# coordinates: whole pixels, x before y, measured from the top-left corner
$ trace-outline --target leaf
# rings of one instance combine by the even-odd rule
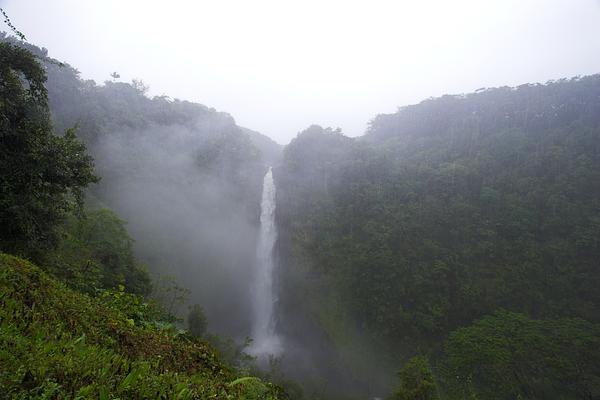
[[[101,386],[99,392],[99,400],[109,400],[109,397],[108,390],[105,386]]]
[[[127,389],[133,386],[138,379],[141,374],[141,369],[137,368],[134,368],[121,383],[119,387],[123,389]]]
[[[232,387],[242,383],[256,381],[256,382],[260,382],[262,381],[258,378],[256,377],[241,377],[229,383],[228,386]]]
[[[73,342],[73,345],[76,345],[81,342],[85,340],[86,336],[87,335],[83,334]]]

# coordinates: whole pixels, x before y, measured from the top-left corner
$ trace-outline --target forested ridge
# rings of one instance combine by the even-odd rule
[[[371,352],[376,349],[383,370],[401,366],[412,356],[429,356],[440,393],[451,398],[595,398],[600,395],[598,368],[600,354],[595,347],[600,319],[600,113],[600,75],[530,85],[482,90],[472,94],[437,98],[399,109],[395,114],[376,116],[365,136],[355,139],[344,137],[341,132],[314,126],[299,134],[284,151],[283,162],[276,175],[279,190],[278,211],[284,304],[283,319],[291,309],[301,307],[326,330],[357,375],[369,375]],[[535,341],[550,354],[533,346]]]

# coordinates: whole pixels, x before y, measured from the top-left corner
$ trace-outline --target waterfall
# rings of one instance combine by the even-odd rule
[[[281,351],[281,342],[275,331],[274,306],[276,295],[273,280],[274,267],[273,250],[277,235],[275,223],[275,200],[276,192],[271,167],[264,176],[261,205],[260,226],[253,288],[252,295],[254,317],[252,331],[253,342],[249,350],[252,355],[259,356],[278,355]]]

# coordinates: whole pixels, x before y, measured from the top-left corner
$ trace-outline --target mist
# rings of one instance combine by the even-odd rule
[[[518,0],[483,2],[474,0],[401,2],[384,0],[372,1],[228,1],[224,2],[86,1],[3,0],[2,5],[32,42],[50,49],[53,57],[68,61],[82,71],[83,77],[102,83],[115,70],[126,83],[135,77],[150,85],[151,95],[165,95],[206,104],[234,115],[239,125],[254,129],[284,144],[311,124],[339,127],[349,136],[362,135],[374,114],[394,112],[398,106],[415,103],[425,98],[451,93],[467,93],[483,87],[510,86],[572,76],[594,74],[600,61],[600,6],[596,0]]]
[[[248,282],[250,282],[254,261],[258,223],[256,208],[246,208],[245,204],[257,199],[240,199],[235,197],[238,188],[220,177],[201,171],[199,167],[199,153],[205,140],[199,131],[180,126],[150,126],[142,131],[130,130],[118,131],[100,140],[95,148],[98,168],[105,181],[100,187],[102,198],[128,222],[128,229],[134,238],[136,251],[155,273],[175,276],[180,285],[191,290],[190,303],[200,303],[206,310],[212,331],[242,339],[249,334]]]

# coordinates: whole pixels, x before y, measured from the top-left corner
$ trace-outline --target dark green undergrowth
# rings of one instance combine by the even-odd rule
[[[224,365],[210,345],[155,319],[155,311],[138,297],[122,291],[104,292],[98,296],[87,295],[70,289],[27,261],[5,254],[0,254],[0,398],[13,399],[213,399],[282,399],[286,396],[278,387],[254,377],[238,377],[234,370]]]

